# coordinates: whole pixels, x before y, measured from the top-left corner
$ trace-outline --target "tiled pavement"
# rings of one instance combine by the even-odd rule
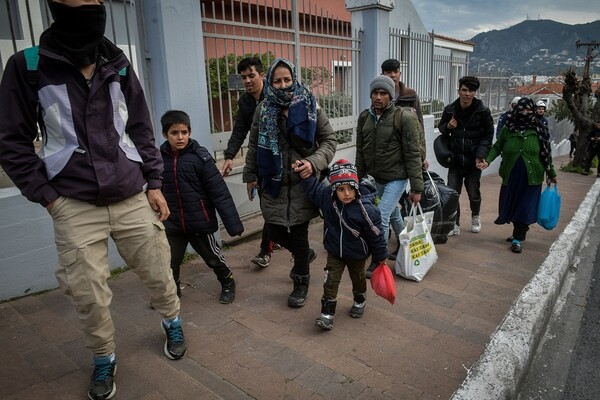
[[[237,300],[231,305],[218,304],[219,285],[214,275],[200,260],[190,261],[182,270],[183,282],[182,314],[189,348],[187,357],[179,361],[169,361],[162,353],[163,340],[158,315],[148,307],[148,293],[132,271],[123,273],[110,280],[114,294],[112,309],[117,331],[117,352],[118,366],[116,399],[394,399],[448,399],[459,386],[520,292],[544,259],[550,246],[570,220],[596,178],[559,172],[559,187],[563,202],[560,225],[552,232],[533,225],[521,254],[512,254],[504,239],[511,234],[510,225],[494,226],[500,181],[496,174],[482,178],[483,205],[481,234],[470,233],[470,221],[464,221],[462,234],[437,247],[439,259],[420,284],[397,277],[397,298],[395,306],[378,297],[369,289],[366,312],[362,319],[353,319],[348,314],[352,299],[349,278],[344,275],[338,298],[338,308],[333,331],[323,331],[312,325],[320,310],[322,270],[326,257],[320,241],[322,224],[317,222],[310,228],[310,241],[319,256],[312,266],[311,286],[306,306],[300,309],[287,308],[287,297],[292,287],[288,274],[291,266],[290,255],[285,249],[275,253],[268,268],[261,270],[249,262],[258,250],[259,238],[228,246],[225,255],[234,272],[237,284]],[[58,290],[0,304],[0,347],[2,351],[0,374],[0,399],[84,399],[92,368],[90,355],[85,349],[72,305]],[[462,210],[468,210],[464,193],[461,197]]]

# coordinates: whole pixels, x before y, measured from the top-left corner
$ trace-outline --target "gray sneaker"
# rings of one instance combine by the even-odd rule
[[[472,224],[471,231],[474,233],[479,233],[481,230],[481,220],[479,215],[477,215],[472,217]]]
[[[448,234],[448,236],[456,236],[460,235],[460,226],[459,226],[455,224],[453,230],[451,230]]]
[[[252,259],[251,262],[257,265],[262,268],[265,268],[269,266],[271,255],[268,253],[261,250],[259,254]]]
[[[351,308],[350,312],[350,316],[353,318],[360,318],[363,316],[366,303],[366,302],[359,303],[355,301],[354,301],[353,305]]]

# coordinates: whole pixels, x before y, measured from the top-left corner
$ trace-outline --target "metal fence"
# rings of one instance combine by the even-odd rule
[[[433,63],[434,43],[431,35],[411,32],[410,25],[408,30],[404,30],[395,28],[390,28],[389,51],[390,57],[400,61],[401,80],[410,87],[416,90],[420,97],[426,101],[433,98],[433,87],[432,76],[434,67]]]
[[[299,71],[301,81],[312,89],[320,105],[326,111],[341,143],[351,141],[358,110],[358,86],[360,66],[361,33],[352,28],[349,21],[340,19],[324,9],[319,9],[309,0],[221,0],[215,1],[199,0],[201,5],[206,69],[213,147],[218,158],[228,141],[237,107],[237,99],[244,89],[236,70],[237,63],[244,57],[250,55],[262,57],[266,68],[275,57],[284,57],[293,61]],[[433,35],[412,32],[408,30],[391,29],[389,33],[389,56],[400,60],[403,81],[419,93],[424,114],[435,114],[437,122],[444,106],[455,100],[458,77],[467,74],[468,57],[455,54],[441,55],[434,46]],[[15,52],[35,44],[41,32],[49,26],[51,20],[46,0],[0,0],[0,78],[7,59]],[[147,77],[140,69],[144,66],[137,25],[137,14],[144,3],[131,0],[105,0],[108,17],[106,35],[126,52],[141,77]],[[507,77],[480,77],[483,83],[478,95],[496,116],[506,109],[514,93]]]
[[[0,80],[3,74],[6,63],[13,54],[26,48],[37,45],[41,33],[50,26],[52,19],[46,0],[0,0]],[[138,42],[138,31],[135,4],[135,0],[105,0],[107,15],[107,25],[105,35],[120,47],[128,56],[135,70],[142,66]],[[14,186],[0,167],[0,188]]]
[[[334,18],[325,10],[315,10],[309,1],[296,1],[232,2],[222,1],[201,1],[206,73],[209,80],[208,90],[213,146],[217,156],[224,150],[231,131],[237,106],[237,98],[245,90],[236,70],[238,62],[245,57],[253,55],[262,59],[265,71],[275,58],[282,57],[291,60],[295,65],[302,83],[311,89],[321,107],[325,110],[341,142],[350,141],[357,111],[351,99],[358,96],[358,70],[357,63],[360,46],[359,32],[352,30],[349,22]]]

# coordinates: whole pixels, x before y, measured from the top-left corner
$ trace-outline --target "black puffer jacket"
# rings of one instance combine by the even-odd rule
[[[224,159],[234,159],[236,155],[245,141],[252,124],[254,114],[258,104],[256,100],[251,94],[244,92],[240,97],[238,101],[238,110],[235,119],[231,135],[227,145],[227,148],[224,152]],[[261,101],[265,98],[262,92],[259,100]]]
[[[459,98],[445,108],[438,126],[440,133],[449,137],[451,149],[455,155],[454,160],[454,165],[465,166],[475,165],[475,158],[485,158],[492,145],[494,130],[494,125],[490,110],[485,106],[481,100],[474,98],[470,107],[464,112],[461,108]],[[457,120],[458,126],[454,129],[450,129],[446,126],[453,116]]]
[[[216,165],[215,161],[206,148],[200,145],[197,141],[191,139],[187,147],[175,154],[167,141],[160,148],[164,163],[163,184],[162,191],[167,201],[171,214],[164,224],[167,231],[191,233],[215,233],[218,229],[217,210],[229,235],[234,236],[241,235],[244,229],[231,195]]]
[[[327,252],[339,258],[354,260],[365,259],[371,255],[374,261],[384,261],[387,257],[386,243],[383,237],[381,223],[381,215],[374,203],[376,188],[361,181],[360,188],[360,193],[357,199],[348,204],[344,205],[332,191],[330,187],[318,182],[316,176],[312,175],[308,178],[301,181],[303,188],[312,202],[322,210],[324,222],[323,244]],[[377,227],[380,233],[376,235],[366,219],[360,207],[358,198],[359,198],[373,226]],[[347,227],[356,230],[358,237],[353,234]],[[342,225],[341,217],[346,222],[346,226]],[[339,215],[335,207],[339,210]]]

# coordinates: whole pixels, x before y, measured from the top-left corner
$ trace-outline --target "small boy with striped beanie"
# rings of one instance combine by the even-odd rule
[[[330,167],[329,186],[319,182],[314,175],[302,181],[303,188],[312,202],[321,209],[324,221],[324,230],[323,243],[328,254],[325,269],[324,292],[321,301],[321,314],[315,321],[315,326],[328,330],[332,329],[337,302],[338,288],[346,266],[351,280],[354,301],[350,311],[350,317],[359,318],[363,316],[366,303],[366,291],[367,287],[365,271],[365,266],[369,256],[378,263],[385,262],[387,255],[386,243],[381,232],[381,215],[374,203],[376,192],[375,187],[359,182],[356,166],[341,158]]]

